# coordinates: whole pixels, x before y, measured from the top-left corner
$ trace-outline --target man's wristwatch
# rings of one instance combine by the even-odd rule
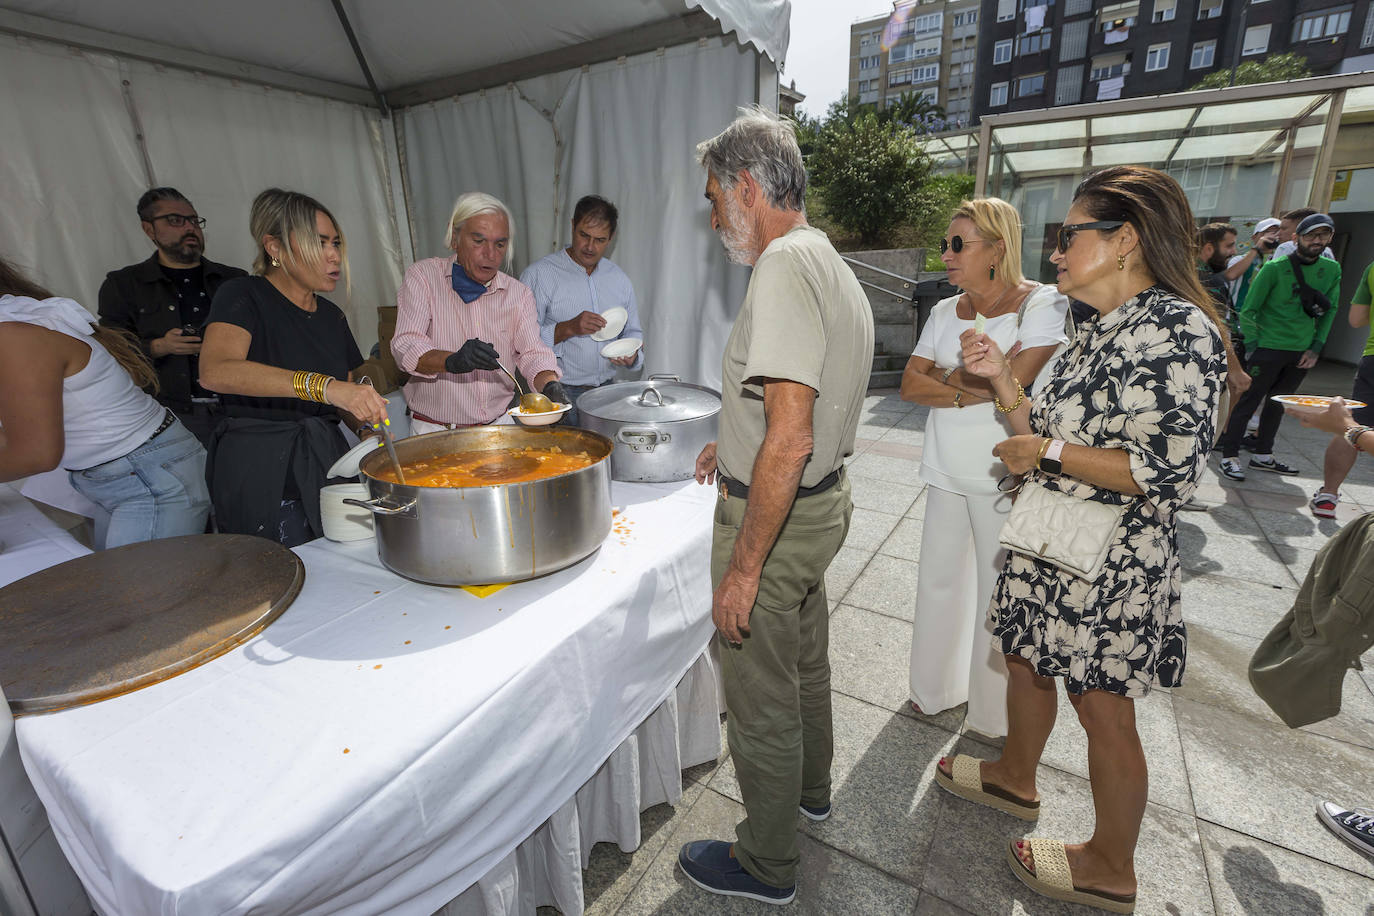
[[[1038,468],[1047,473],[1058,476],[1063,473],[1061,455],[1065,445],[1064,441],[1055,439],[1050,441],[1049,445],[1038,464]]]

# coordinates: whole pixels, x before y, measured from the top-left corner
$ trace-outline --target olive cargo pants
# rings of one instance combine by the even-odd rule
[[[736,649],[717,636],[727,711],[727,739],[745,806],[746,818],[737,827],[736,857],[750,874],[767,884],[782,888],[794,884],[799,852],[797,837],[798,803],[819,806],[830,804],[830,771],[833,749],[828,642],[828,610],[823,574],[846,537],[852,508],[848,479],[842,474],[839,483],[825,492],[797,499],[764,565],[758,595],[749,620],[750,633]],[[717,501],[712,548],[712,581],[718,585],[730,558],[748,501],[734,497]]]

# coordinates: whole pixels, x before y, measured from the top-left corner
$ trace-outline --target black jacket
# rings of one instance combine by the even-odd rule
[[[290,478],[291,488],[298,493],[315,534],[322,532],[319,504],[319,491],[327,483],[326,472],[349,447],[334,418],[309,417],[299,421],[267,420],[231,417],[222,421],[213,434],[206,470],[219,531],[277,539],[277,521],[284,492]]]
[[[98,308],[100,325],[130,331],[140,339],[145,354],[152,360],[160,381],[159,402],[178,410],[189,410],[193,394],[192,357],[173,355],[154,358],[148,348],[150,341],[182,325],[176,292],[172,283],[162,272],[155,253],[148,260],[108,273],[99,291]],[[242,269],[202,259],[206,294],[211,300],[220,285],[227,280],[247,275]]]

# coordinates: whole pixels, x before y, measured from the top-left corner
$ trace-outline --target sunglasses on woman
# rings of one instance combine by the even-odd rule
[[[1099,230],[1114,229],[1125,225],[1125,221],[1106,220],[1065,225],[1058,230],[1057,237],[1057,250],[1062,254],[1066,253],[1073,240],[1074,235],[1080,230]]]
[[[957,254],[961,252],[965,246],[969,244],[986,243],[986,240],[978,239],[965,239],[957,234],[948,239],[942,238],[939,243],[939,250],[942,255],[951,250]]]

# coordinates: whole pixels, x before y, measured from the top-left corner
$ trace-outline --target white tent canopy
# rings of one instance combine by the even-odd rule
[[[207,255],[247,268],[254,247],[246,229],[249,202],[265,186],[290,187],[313,195],[332,209],[348,237],[352,295],[336,292],[365,351],[375,340],[375,307],[391,303],[410,260],[442,254],[444,221],[458,192],[481,189],[504,199],[516,214],[516,270],[569,240],[568,215],[578,196],[598,192],[620,205],[622,227],[611,255],[634,279],[645,323],[647,369],[717,384],[721,348],[748,275],[727,266],[709,229],[693,145],[723,128],[739,105],[775,101],[778,67],[788,40],[789,0],[582,0],[561,4],[524,0],[455,4],[426,0],[292,4],[255,0],[169,9],[147,0],[0,0],[0,116],[9,128],[0,173],[0,254],[31,268],[43,283],[92,307],[105,272],[147,257],[151,250],[134,216],[134,202],[149,185],[178,186],[207,218]]]

